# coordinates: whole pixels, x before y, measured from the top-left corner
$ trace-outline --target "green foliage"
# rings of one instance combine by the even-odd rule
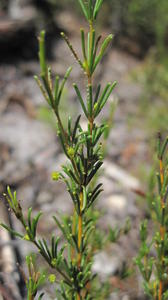
[[[45,31],[41,32],[39,39],[39,58],[41,71],[40,76],[34,77],[49,107],[56,119],[56,128],[62,149],[67,159],[59,172],[57,170],[52,173],[52,179],[56,181],[61,180],[65,185],[72,201],[74,211],[72,216],[62,216],[54,215],[53,220],[56,226],[60,230],[61,236],[53,234],[46,239],[38,236],[38,224],[42,215],[41,211],[34,216],[32,208],[28,209],[27,214],[24,214],[16,193],[11,191],[10,187],[7,188],[6,200],[10,209],[21,223],[23,228],[23,232],[17,232],[5,224],[0,224],[13,235],[34,244],[40,254],[51,270],[47,278],[50,284],[59,283],[56,289],[56,297],[60,300],[98,300],[107,299],[111,289],[109,281],[105,282],[103,287],[99,281],[98,276],[92,272],[93,256],[96,251],[103,248],[109,242],[114,243],[120,238],[121,234],[127,234],[131,228],[128,220],[122,228],[110,228],[107,236],[98,228],[97,223],[100,215],[93,207],[103,190],[102,184],[97,181],[103,163],[103,159],[106,148],[102,143],[103,136],[107,140],[110,130],[116,103],[111,104],[109,119],[96,124],[96,118],[101,115],[104,107],[109,100],[116,83],[109,82],[102,88],[100,83],[93,84],[93,76],[107,49],[111,42],[113,35],[108,35],[101,44],[101,36],[97,35],[93,25],[103,2],[102,0],[89,1],[78,0],[83,13],[88,22],[89,28],[88,32],[81,28],[81,38],[82,58],[80,58],[65,33],[61,34],[87,80],[85,97],[83,96],[77,84],[72,84],[88,125],[85,131],[81,125],[81,114],[73,118],[69,116],[65,119],[61,112],[61,104],[64,97],[65,85],[73,68],[68,68],[62,80],[56,75],[54,81],[51,70],[46,61],[45,44]],[[151,194],[147,195],[148,201],[153,200],[150,207],[153,222],[155,222],[154,232],[151,241],[148,237],[148,224],[146,220],[140,225],[140,234],[141,246],[136,261],[143,278],[145,291],[148,296],[158,300],[166,300],[168,296],[167,288],[168,274],[168,261],[167,257],[168,249],[168,212],[167,208],[168,188],[168,166],[167,151],[168,137],[163,144],[159,135],[158,144],[159,173],[155,181],[151,181]],[[43,298],[44,292],[38,296],[37,292],[46,279],[44,271],[37,271],[35,265],[35,259],[33,255],[28,255],[26,259],[29,274],[25,281],[27,289],[27,300],[34,300],[36,296],[39,300]],[[143,15],[142,8],[138,4],[138,0],[133,4],[130,0],[128,9],[132,13]],[[130,270],[125,265],[120,275],[122,280],[130,274]],[[47,122],[51,122],[51,116],[44,111],[43,115]],[[156,195],[154,187],[156,181],[158,184],[158,192]],[[148,9],[147,2],[143,9]],[[155,255],[151,254],[154,248]]]
[[[76,83],[72,84],[88,124],[86,131],[80,125],[80,115],[73,120],[69,117],[65,126],[60,108],[63,97],[63,93],[66,82],[73,68],[68,68],[62,81],[57,74],[53,82],[51,69],[47,64],[46,60],[45,41],[45,32],[42,31],[39,38],[39,57],[41,72],[39,77],[35,75],[35,79],[46,101],[56,118],[57,128],[57,133],[64,153],[67,159],[60,172],[55,171],[52,175],[53,180],[59,180],[63,181],[71,198],[74,209],[73,217],[63,217],[53,216],[56,227],[58,227],[64,239],[63,244],[59,236],[52,235],[47,239],[38,237],[37,229],[39,220],[42,214],[40,211],[36,216],[33,216],[32,208],[28,209],[27,216],[23,215],[22,208],[17,198],[16,192],[12,193],[9,187],[7,189],[8,194],[5,196],[9,206],[23,227],[24,233],[16,232],[4,224],[0,224],[11,233],[33,244],[52,270],[48,278],[49,281],[52,285],[56,280],[57,272],[61,277],[58,288],[56,292],[58,299],[73,300],[84,300],[99,299],[107,294],[107,288],[98,290],[94,281],[97,275],[92,273],[92,268],[94,249],[91,241],[94,236],[97,218],[92,209],[94,204],[103,190],[102,184],[96,182],[97,175],[103,163],[103,151],[101,141],[102,135],[108,136],[108,127],[106,123],[96,124],[95,120],[102,110],[109,98],[117,82],[107,84],[102,90],[99,83],[95,89],[93,83],[93,76],[95,71],[112,39],[112,35],[110,35],[100,44],[101,36],[97,37],[93,24],[97,16],[102,4],[102,0],[93,1],[89,0],[87,2],[79,0],[79,3],[85,16],[89,23],[89,31],[86,35],[84,29],[81,29],[81,44],[83,56],[81,60],[67,37],[64,33],[61,33],[74,57],[80,66],[87,79],[86,93],[85,100],[81,95],[81,93]],[[27,262],[29,273],[29,278],[26,282],[28,293],[28,300],[34,299],[37,293],[37,290],[44,276],[36,273],[32,256],[27,256]],[[99,248],[104,242],[100,243],[101,235],[96,228],[97,233],[95,239],[95,243]],[[115,103],[111,110],[114,111]],[[47,120],[51,119],[47,115]],[[43,294],[38,298],[41,299]]]
[[[109,228],[109,233],[108,240],[112,243],[113,243],[117,242],[121,235],[126,234],[124,235],[128,234],[128,231],[129,233],[131,227],[130,220],[131,219],[127,219],[125,224],[124,226],[120,228],[117,226],[114,228]]]
[[[151,45],[155,45],[160,56],[164,55],[165,57],[167,46],[167,35],[168,13],[167,15],[168,8],[168,4],[167,0],[105,0],[102,9],[102,21],[109,25],[116,27],[116,19],[118,27],[117,25],[116,31],[134,38],[140,42],[140,44],[146,49],[143,49],[145,53]],[[85,15],[86,20],[94,20],[97,16],[97,8],[102,5],[102,0],[95,1],[91,1],[79,0],[80,4],[84,15]],[[80,14],[78,7],[73,0],[57,0],[56,2],[58,6],[60,6],[71,9],[75,10]],[[54,3],[54,0],[47,0],[49,1]]]
[[[167,13],[168,8],[168,4],[167,0],[160,0],[162,1],[154,0],[108,0],[107,2],[108,8],[108,12],[111,12],[111,14],[118,15],[120,19],[119,20],[121,28],[121,31],[137,39],[139,38],[140,42],[145,43],[148,47],[152,44],[156,45],[158,51],[161,55],[165,54],[166,50],[166,40],[168,16]],[[109,19],[111,17],[109,14]]]
[[[27,296],[27,300],[34,299],[34,298],[37,294],[37,292],[39,288],[44,282],[46,278],[46,276],[44,272],[40,272],[36,271],[35,262],[35,257],[32,253],[31,255],[26,256],[26,262],[28,270],[28,278],[26,278],[26,285],[28,293]],[[45,293],[41,293],[38,298],[38,300],[40,300],[43,298],[44,294]]]
[[[143,64],[141,69],[138,69],[133,72],[133,78],[143,87],[143,91],[140,97],[139,118],[144,120],[143,125],[144,129],[148,131],[150,135],[152,135],[159,131],[163,133],[163,134],[167,132],[168,117],[167,110],[168,101],[167,97],[168,85],[168,71],[167,58],[163,57],[158,57],[155,52],[151,52],[146,58]]]
[[[96,0],[94,4],[94,1],[92,0],[88,0],[87,2],[83,0],[79,0],[79,2],[81,6],[83,12],[87,20],[87,21],[92,22],[95,20],[100,9],[103,2],[103,0]]]
[[[158,143],[158,147],[157,154],[159,165],[159,173],[157,173],[157,179],[158,193],[153,196],[153,199],[151,211],[153,222],[153,226],[154,230],[152,239],[148,239],[148,223],[145,219],[142,223],[140,227],[140,235],[141,245],[138,256],[135,261],[138,266],[144,281],[144,288],[146,293],[151,299],[166,300],[168,295],[167,294],[168,267],[168,261],[167,257],[168,249],[167,235],[168,229],[168,212],[167,208],[168,192],[168,158],[167,154],[168,136],[163,143],[161,140],[161,136],[159,134]],[[154,249],[156,255],[153,255],[151,251]]]
[[[128,9],[129,11],[130,16],[130,20],[132,24],[136,24],[149,35],[153,35],[159,53],[160,53],[161,56],[165,50],[165,43],[167,28],[167,24],[168,18],[167,14],[168,4],[166,0],[162,0],[158,2],[157,0],[153,0],[143,1],[144,2],[137,0],[130,4]]]
[[[99,53],[97,55],[99,44],[102,36],[98,36],[96,40],[95,35],[95,31],[93,28],[93,24],[91,20],[90,23],[90,30],[87,35],[87,41],[86,43],[85,33],[83,27],[81,30],[81,39],[83,58],[83,63],[82,61],[78,56],[78,55],[74,49],[68,38],[63,31],[61,35],[65,40],[75,59],[86,74],[87,74],[88,78],[92,77],[93,74],[97,66],[101,60],[107,48],[113,37],[113,35],[112,34],[108,35],[102,43],[100,47]],[[115,81],[112,85],[108,84],[105,89],[106,93],[107,93],[109,88],[112,91],[116,83]],[[83,101],[80,94],[79,90],[76,84],[75,83],[74,87],[79,98],[80,102]],[[88,82],[88,93],[92,88]],[[100,87],[98,86],[97,94],[98,93],[100,92]],[[97,99],[96,99],[94,104],[97,103]],[[86,44],[87,46],[87,53],[86,50]],[[84,106],[81,104],[83,109]]]

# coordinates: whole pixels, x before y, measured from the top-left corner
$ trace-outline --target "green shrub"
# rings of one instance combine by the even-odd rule
[[[128,220],[124,228],[111,228],[106,236],[95,226],[100,216],[94,209],[94,205],[102,191],[102,184],[97,182],[97,177],[103,163],[105,149],[102,145],[102,138],[108,138],[110,126],[107,121],[100,123],[96,121],[110,97],[117,82],[108,82],[102,90],[100,82],[94,82],[95,71],[112,39],[112,34],[108,35],[101,43],[101,36],[97,36],[94,27],[98,12],[100,11],[103,0],[91,1],[78,0],[89,26],[88,34],[81,28],[81,36],[82,60],[78,55],[65,32],[61,34],[82,71],[87,81],[85,99],[82,96],[77,84],[72,84],[75,91],[88,125],[85,130],[81,127],[80,114],[76,119],[69,117],[65,126],[65,120],[60,112],[60,108],[65,84],[73,68],[68,68],[62,81],[57,74],[53,82],[51,69],[46,63],[45,42],[45,31],[41,32],[39,39],[39,56],[41,71],[40,77],[34,76],[45,99],[56,118],[57,133],[64,153],[67,159],[66,163],[61,167],[61,171],[56,170],[52,175],[53,181],[63,181],[71,198],[74,209],[73,216],[53,216],[53,220],[62,233],[63,243],[60,236],[50,235],[48,240],[38,237],[38,223],[42,215],[40,211],[35,217],[30,207],[25,215],[17,198],[16,192],[12,192],[9,186],[7,189],[6,200],[11,210],[22,225],[24,232],[18,232],[4,224],[0,224],[13,235],[34,244],[43,258],[50,268],[51,272],[47,276],[47,272],[37,270],[35,264],[35,258],[33,254],[27,256],[26,261],[28,269],[28,275],[25,279],[27,290],[27,300],[34,300],[36,296],[39,300],[44,297],[44,293],[37,296],[40,285],[44,283],[47,278],[51,285],[57,283],[56,293],[57,299],[74,300],[98,300],[107,299],[111,290],[109,282],[105,283],[103,288],[96,275],[92,273],[93,258],[95,249],[102,249],[108,241],[113,243],[117,241],[121,234],[125,234],[131,229]],[[150,211],[155,214],[156,228],[152,241],[148,242],[147,221],[143,222],[140,229],[140,236],[142,244],[136,262],[144,279],[146,293],[153,299],[166,300],[168,296],[166,286],[168,278],[168,261],[167,257],[168,249],[167,237],[168,215],[166,203],[168,195],[168,161],[166,155],[168,139],[162,144],[159,137],[158,150],[158,156],[160,171],[157,175],[159,195],[154,198]],[[45,112],[41,112],[45,119],[53,124],[52,117]],[[125,266],[120,277],[124,278],[130,273]],[[109,119],[112,120],[115,104],[113,102]],[[153,246],[157,256],[152,256],[150,251]]]
[[[168,8],[168,4],[167,0],[160,0],[162,1],[154,0],[108,0],[108,5],[110,9],[108,7],[109,15],[109,20],[114,16],[118,18],[117,25],[118,23],[119,30],[125,34],[129,35],[140,42],[141,46],[148,49],[150,45],[155,45],[160,55],[164,55],[166,51],[168,19],[168,13],[167,15]],[[112,19],[110,23],[114,24]]]
[[[102,89],[100,84],[92,82],[95,71],[112,39],[112,35],[107,36],[101,43],[101,36],[97,36],[94,28],[94,24],[102,4],[103,0],[91,1],[86,2],[82,0],[79,0],[83,13],[89,25],[89,31],[87,35],[82,27],[81,32],[81,44],[83,56],[81,60],[64,32],[61,34],[68,46],[74,57],[80,66],[87,80],[86,91],[86,101],[84,100],[76,83],[73,86],[80,104],[83,111],[83,116],[87,119],[88,125],[86,130],[82,129],[80,122],[80,115],[74,120],[68,118],[67,126],[64,125],[60,111],[60,104],[62,97],[65,84],[73,68],[69,67],[62,81],[57,75],[53,83],[51,69],[46,63],[45,42],[45,32],[42,31],[39,38],[39,56],[41,71],[40,78],[35,75],[35,79],[46,101],[56,116],[57,132],[64,153],[68,161],[62,166],[62,170],[53,172],[52,177],[55,181],[60,180],[64,182],[70,195],[74,208],[73,216],[61,217],[53,216],[54,223],[60,230],[64,238],[63,246],[59,236],[51,235],[49,245],[45,238],[38,238],[37,228],[39,220],[42,215],[41,211],[35,216],[33,216],[32,208],[28,209],[27,216],[24,216],[21,205],[17,198],[16,192],[13,193],[9,186],[5,196],[9,206],[22,225],[24,230],[23,234],[15,231],[4,224],[1,225],[14,235],[34,244],[34,245],[52,270],[48,277],[51,284],[57,281],[57,272],[61,277],[59,283],[59,287],[56,292],[58,299],[76,300],[102,299],[108,292],[108,285],[105,285],[105,289],[96,284],[96,274],[92,274],[93,253],[92,241],[101,247],[99,236],[95,227],[97,218],[91,209],[102,191],[102,184],[95,181],[97,174],[103,163],[103,151],[101,139],[104,133],[108,137],[108,126],[106,122],[101,124],[96,123],[96,119],[103,109],[111,94],[117,82],[110,82]],[[35,264],[33,257],[31,255],[27,257],[27,262],[29,274],[26,284],[28,290],[27,299],[30,300],[35,299],[40,284],[44,281],[46,277],[43,273],[36,271]],[[37,298],[42,300],[43,293]],[[121,231],[119,231],[115,240],[119,237]],[[48,121],[51,116],[47,116]]]
[[[144,288],[145,292],[151,299],[164,300],[168,299],[167,283],[168,279],[168,212],[167,206],[168,194],[168,161],[167,150],[168,138],[163,142],[161,141],[161,137],[159,134],[158,143],[158,155],[159,172],[156,174],[158,186],[158,192],[155,191],[151,200],[150,208],[151,218],[152,220],[153,236],[151,237],[148,236],[148,224],[147,220],[143,221],[140,227],[140,233],[141,245],[138,256],[135,261],[138,266],[144,281]]]
[[[148,132],[149,135],[153,135],[157,132],[162,132],[162,134],[166,134],[167,132],[168,116],[167,112],[168,100],[167,96],[168,88],[168,69],[166,59],[162,58],[162,63],[157,56],[156,52],[151,51],[144,61],[140,68],[134,71],[133,80],[137,81],[142,87],[142,93],[140,97],[139,112],[139,118],[144,120],[143,124],[144,130]]]

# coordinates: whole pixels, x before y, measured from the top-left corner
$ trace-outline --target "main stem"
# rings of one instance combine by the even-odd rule
[[[28,297],[28,300],[34,300],[34,297],[31,293]]]
[[[78,268],[80,271],[81,261],[82,255],[81,251],[82,235],[82,215],[83,199],[83,191],[81,191],[80,194],[80,212],[78,218],[78,251],[77,260]],[[81,294],[79,290],[77,293],[77,300],[81,300]]]
[[[82,224],[82,216],[83,198],[83,191],[81,186],[80,197],[80,212],[78,218],[78,250],[79,250],[77,258],[78,269],[80,270],[81,266],[82,253],[81,251],[82,235],[83,231]],[[92,137],[93,124],[94,122],[93,116],[91,116],[88,121],[89,121],[90,129],[90,133]],[[88,79],[88,85],[92,85],[92,76],[89,71],[87,75]],[[91,21],[89,25],[90,25],[90,39],[92,39],[93,27],[93,22]],[[81,300],[81,295],[80,290],[77,294],[77,300]],[[91,42],[90,40],[90,44],[91,46]],[[90,100],[91,102],[91,99]]]
[[[81,251],[82,235],[82,215],[83,199],[83,193],[81,190],[80,195],[80,211],[78,219],[78,248],[79,250],[77,260],[78,264],[78,268],[80,269],[81,261],[81,257],[82,255]]]
[[[81,300],[80,293],[78,293],[77,296],[77,300]]]

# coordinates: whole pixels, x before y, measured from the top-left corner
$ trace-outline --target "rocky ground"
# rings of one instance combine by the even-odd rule
[[[50,121],[46,122],[46,110],[44,101],[32,76],[39,73],[39,66],[36,60],[17,59],[17,61],[1,63],[0,70],[0,116],[1,120],[0,131],[0,191],[2,195],[8,185],[17,190],[18,196],[25,209],[32,205],[34,212],[41,210],[45,213],[39,227],[39,234],[47,236],[48,232],[55,230],[52,220],[53,212],[63,214],[72,212],[71,202],[68,197],[64,185],[51,182],[51,172],[57,170],[64,159],[57,139],[55,130]],[[117,98],[118,103],[114,119],[114,123],[107,146],[107,155],[104,166],[104,172],[101,179],[104,184],[104,192],[96,207],[104,212],[99,224],[105,231],[110,226],[122,225],[129,216],[131,220],[132,228],[128,235],[120,238],[118,245],[112,245],[102,251],[95,256],[94,270],[99,273],[102,281],[109,275],[112,284],[119,292],[113,292],[110,299],[128,300],[145,299],[141,287],[141,281],[137,272],[125,282],[120,281],[118,275],[126,262],[130,264],[138,249],[138,228],[140,220],[143,216],[142,205],[137,202],[137,197],[134,191],[144,188],[136,176],[139,166],[148,160],[147,137],[139,126],[131,128],[128,121],[135,118],[139,105],[139,100],[142,88],[130,80],[130,72],[139,66],[140,60],[112,46],[98,71],[96,80],[104,82],[117,80],[118,85],[113,94],[114,102]],[[13,290],[13,295],[8,295],[5,299],[23,299],[23,296],[19,296],[20,292],[16,287],[12,288],[12,284],[20,280],[16,268],[16,261],[19,257],[21,264],[23,261],[23,257],[33,249],[31,245],[24,241],[11,241],[9,236],[0,229],[1,270],[2,284],[5,276],[5,286]],[[76,81],[83,88],[83,77],[80,70],[76,64],[63,41],[60,38],[57,42],[53,42],[53,48],[51,64],[54,71],[62,76],[69,65],[73,65],[73,71],[66,89],[64,107],[68,107],[70,114],[80,110],[75,94],[72,88],[72,82]],[[79,38],[75,28],[80,28],[80,20],[65,12],[59,14],[57,20],[59,27],[69,32],[72,43],[78,50]],[[1,219],[6,221],[9,217],[3,201],[0,201]],[[15,228],[20,228],[13,218],[10,220]],[[104,111],[103,117],[108,116],[108,106]],[[4,30],[4,26],[0,21],[0,30]],[[3,283],[0,289],[3,296]],[[43,119],[40,115],[43,110]],[[16,22],[14,17],[11,22]],[[6,26],[6,30],[11,30]]]

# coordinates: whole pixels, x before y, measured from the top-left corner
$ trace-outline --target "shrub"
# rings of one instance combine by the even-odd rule
[[[4,224],[1,225],[14,235],[34,244],[34,245],[53,271],[49,276],[50,283],[54,283],[57,279],[56,275],[58,272],[61,277],[57,291],[57,295],[58,299],[78,299],[102,299],[102,292],[95,289],[94,280],[96,274],[92,273],[93,252],[91,240],[94,235],[96,218],[90,209],[93,205],[102,191],[103,191],[101,183],[92,184],[103,163],[103,151],[101,142],[101,138],[104,133],[108,131],[106,123],[98,125],[96,119],[103,109],[111,94],[117,82],[109,83],[102,89],[100,84],[93,85],[93,75],[105,52],[112,39],[111,33],[101,44],[101,36],[97,36],[94,28],[94,24],[102,4],[103,0],[91,1],[86,2],[82,0],[78,0],[84,15],[89,24],[89,31],[86,38],[85,30],[81,28],[81,42],[83,57],[81,60],[76,51],[71,44],[68,37],[63,33],[61,34],[68,46],[74,57],[80,66],[87,80],[86,93],[86,100],[85,102],[76,83],[72,84],[83,111],[83,114],[88,122],[88,126],[85,131],[80,124],[80,115],[74,120],[69,117],[66,129],[60,116],[60,103],[64,86],[73,68],[69,67],[62,81],[56,76],[54,83],[52,79],[51,68],[46,64],[45,41],[45,32],[42,31],[39,38],[39,56],[41,71],[40,78],[35,75],[35,79],[46,101],[55,114],[57,122],[57,132],[67,161],[62,167],[62,171],[57,171],[53,172],[52,177],[55,181],[62,180],[65,184],[72,200],[74,208],[74,212],[73,216],[59,218],[53,215],[53,220],[62,233],[65,243],[61,244],[60,237],[54,235],[50,236],[50,244],[43,238],[39,238],[37,232],[38,223],[43,213],[39,212],[36,216],[33,216],[32,208],[29,207],[26,218],[23,214],[21,205],[17,198],[16,192],[13,193],[8,186],[6,199],[11,209],[24,228],[24,234],[15,231]],[[26,284],[28,291],[27,298],[31,300],[35,298],[40,284],[45,280],[45,274],[38,272],[35,267],[34,259],[31,255],[26,258],[29,274]],[[43,293],[37,298],[42,300]]]
[[[140,43],[142,50],[146,52],[151,45],[155,45],[160,56],[165,55],[167,47],[167,29],[168,15],[167,17],[168,4],[167,0],[163,0],[159,1],[155,0],[108,0],[107,2],[109,15],[107,19],[109,20],[112,25],[116,27],[115,23],[117,17],[117,26],[116,31],[120,33],[126,34],[130,36]]]
[[[168,281],[168,260],[167,256],[168,252],[168,244],[167,240],[168,236],[168,212],[167,208],[168,190],[168,163],[167,150],[168,136],[164,143],[161,141],[161,137],[159,133],[158,144],[158,155],[159,171],[156,175],[157,177],[158,189],[158,193],[155,192],[150,208],[151,216],[152,220],[153,236],[151,237],[148,236],[148,224],[147,219],[143,221],[140,227],[140,233],[141,245],[138,256],[135,261],[138,266],[144,281],[144,286],[145,292],[151,299],[164,300],[168,299],[167,283]]]

